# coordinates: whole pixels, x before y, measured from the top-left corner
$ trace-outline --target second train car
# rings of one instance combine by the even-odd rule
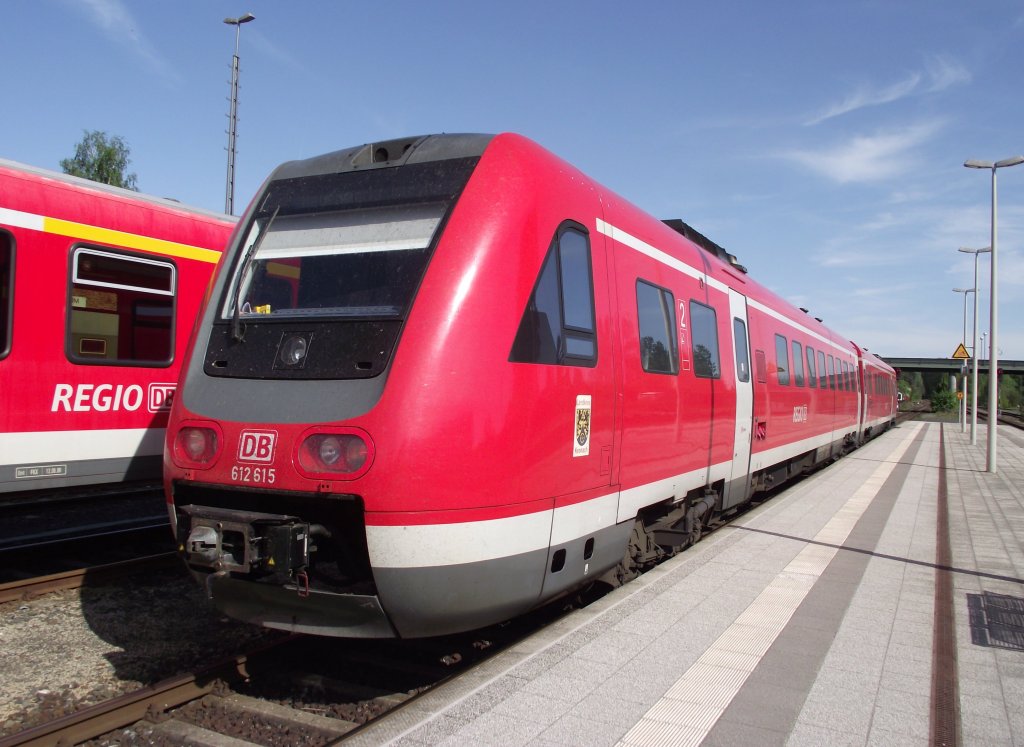
[[[0,393],[0,494],[59,490],[84,486],[160,479],[164,431],[182,357],[205,290],[236,219],[188,207],[179,203],[0,159]]]
[[[505,134],[430,136],[370,144],[280,166],[250,206],[202,314],[171,414],[165,448],[165,490],[182,554],[217,606],[231,616],[275,628],[337,636],[416,637],[468,630],[514,616],[600,578],[617,583],[697,540],[710,517],[731,513],[759,491],[833,459],[890,424],[896,411],[893,369],[754,281],[732,257],[681,222],[652,218],[525,137]]]

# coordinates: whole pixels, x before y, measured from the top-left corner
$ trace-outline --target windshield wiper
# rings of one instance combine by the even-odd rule
[[[279,204],[274,212],[247,249],[242,261],[233,298],[232,331],[232,339],[238,342],[242,342],[244,338],[244,327],[240,318],[240,305],[242,284],[249,267],[280,209]]]

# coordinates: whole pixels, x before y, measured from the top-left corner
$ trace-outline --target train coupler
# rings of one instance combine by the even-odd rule
[[[283,583],[295,573],[304,571],[308,564],[311,550],[309,524],[293,516],[236,511],[189,505],[180,508],[187,518],[187,539],[179,545],[188,564],[193,567],[212,570],[216,573],[250,574],[261,577],[275,576]]]

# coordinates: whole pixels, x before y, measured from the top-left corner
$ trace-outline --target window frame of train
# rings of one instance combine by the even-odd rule
[[[689,302],[689,314],[691,330],[691,349],[694,375],[698,378],[715,379],[721,379],[721,362],[717,323],[717,313],[714,308],[691,298]],[[709,352],[707,358],[697,356],[697,347],[702,347]]]
[[[750,381],[750,360],[749,347],[746,324],[744,320],[738,317],[733,317],[733,328],[735,349],[737,364],[737,380],[742,383],[746,383]]]
[[[818,349],[818,378],[819,388],[823,390],[828,388],[828,380],[826,362],[826,355],[824,351]]]
[[[776,364],[776,371],[777,381],[779,385],[788,386],[790,383],[789,358],[789,344],[787,339],[783,334],[776,333],[774,336],[775,342]]]
[[[0,229],[0,359],[7,357],[10,352],[12,345],[14,305],[15,247],[14,237],[8,232]]]
[[[805,386],[804,368],[803,359],[803,347],[801,343],[795,339],[791,341],[792,355],[792,374],[794,386],[801,387]]]
[[[817,374],[815,353],[815,349],[808,344],[805,348],[807,367],[807,383],[810,388],[817,388]]]
[[[596,367],[598,359],[592,254],[588,230],[580,223],[571,220],[562,222],[556,231],[544,259],[520,322],[509,356],[508,362],[585,367]],[[545,324],[551,335],[551,345],[547,347],[541,333]],[[582,255],[572,256],[579,247],[569,244],[577,238],[582,239]],[[586,282],[582,281],[583,268],[580,259],[585,259]],[[556,313],[558,318],[550,319]]]
[[[678,339],[675,333],[675,298],[670,290],[639,278],[636,282],[636,294],[640,359],[641,366],[644,372],[667,375],[677,375],[679,370]],[[667,355],[666,366],[654,366],[655,357],[652,350],[648,350],[645,356],[645,340],[651,338],[650,348],[654,348],[659,342]],[[659,354],[658,359],[666,357]],[[642,292],[646,297],[642,300]]]
[[[65,350],[67,359],[75,364],[165,368],[173,363],[175,351],[177,268],[172,260],[132,254],[105,247],[77,245],[69,254],[67,313],[65,332]],[[127,356],[123,354],[122,335],[134,337],[139,331],[148,329],[166,332],[166,343],[161,357],[142,357],[133,353]],[[83,260],[90,257],[99,258],[97,267],[88,268]],[[111,335],[111,323],[117,324]],[[110,351],[111,341],[117,347]],[[95,305],[90,309],[90,298]]]

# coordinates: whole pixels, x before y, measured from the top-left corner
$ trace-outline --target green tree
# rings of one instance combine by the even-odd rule
[[[103,131],[84,131],[83,139],[75,146],[75,153],[72,158],[61,160],[60,165],[64,173],[123,188],[138,191],[136,175],[127,171],[130,161],[128,144],[119,136],[109,136]]]
[[[954,410],[958,405],[959,400],[956,397],[955,393],[947,388],[936,391],[930,398],[931,404],[932,412],[946,412]]]

